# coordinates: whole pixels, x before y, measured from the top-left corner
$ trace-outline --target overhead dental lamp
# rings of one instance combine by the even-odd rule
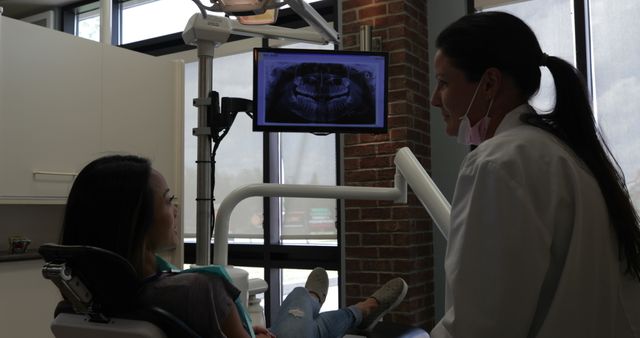
[[[251,15],[251,13],[258,14],[264,13],[269,8],[276,8],[273,6],[279,7],[277,0],[210,0],[212,6],[206,6],[200,2],[202,0],[194,0],[196,3],[210,11],[223,12],[234,15]]]
[[[203,0],[212,2],[210,6],[203,5],[202,0],[192,0],[198,7],[203,17],[207,18],[207,11],[225,13],[237,17],[237,23],[244,25],[266,25],[275,23],[278,13],[278,9],[284,5],[288,5],[316,31],[322,38],[324,43],[339,43],[339,34],[324,19],[314,8],[303,0]]]

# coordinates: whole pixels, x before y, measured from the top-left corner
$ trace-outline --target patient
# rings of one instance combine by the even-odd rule
[[[90,163],[79,173],[70,191],[65,212],[62,244],[95,246],[112,251],[126,258],[134,267],[141,283],[139,304],[162,307],[182,320],[202,337],[229,337],[233,338],[264,337],[292,338],[341,337],[351,330],[357,329],[367,331],[372,329],[381,317],[401,302],[407,292],[407,284],[400,278],[392,279],[367,299],[346,308],[319,313],[320,308],[325,299],[328,288],[327,273],[321,268],[316,268],[310,273],[304,288],[300,287],[293,290],[282,304],[270,330],[257,326],[252,327],[243,307],[235,304],[240,292],[221,274],[194,272],[190,273],[170,271],[170,265],[157,256],[157,252],[175,247],[178,243],[178,234],[176,225],[177,209],[173,202],[174,198],[163,176],[152,168],[149,161],[141,157],[116,155],[100,158]]]

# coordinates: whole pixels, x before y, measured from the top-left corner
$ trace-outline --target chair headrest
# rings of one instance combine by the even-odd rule
[[[100,248],[88,246],[69,246],[54,244],[42,244],[38,251],[47,263],[65,264],[71,270],[71,274],[78,277],[85,285],[93,295],[93,304],[106,314],[113,314],[129,310],[134,304],[140,283],[134,268],[128,261],[118,254]]]

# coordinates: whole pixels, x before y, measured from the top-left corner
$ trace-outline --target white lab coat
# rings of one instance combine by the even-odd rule
[[[522,105],[505,116],[493,137],[468,154],[461,167],[452,204],[449,238],[445,261],[447,291],[445,316],[431,332],[432,338],[526,338],[537,306],[541,286],[551,259],[558,258],[550,253],[555,227],[573,226],[565,265],[559,276],[559,284],[537,338],[605,338],[640,337],[640,284],[622,274],[622,265],[618,259],[617,240],[608,219],[606,206],[596,181],[584,165],[567,146],[547,132],[520,121],[521,114],[534,111],[527,105]]]

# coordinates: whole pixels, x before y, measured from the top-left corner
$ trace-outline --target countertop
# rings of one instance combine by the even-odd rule
[[[29,249],[26,253],[12,254],[7,250],[0,250],[0,263],[3,262],[16,261],[41,259],[40,255],[36,249]]]

